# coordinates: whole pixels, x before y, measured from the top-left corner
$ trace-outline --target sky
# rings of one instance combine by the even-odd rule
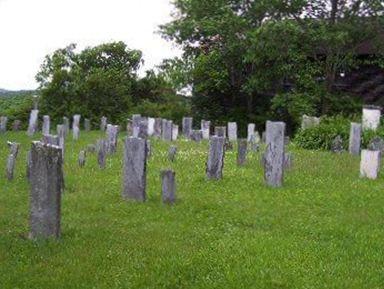
[[[47,54],[51,54],[56,49],[65,47],[71,43],[76,43],[79,50],[89,46],[93,46],[103,43],[114,41],[124,41],[130,49],[138,49],[142,51],[145,64],[141,72],[151,68],[160,63],[162,59],[173,57],[181,54],[180,50],[171,43],[165,40],[157,33],[159,25],[171,21],[172,6],[169,0],[0,0],[0,88],[12,90],[27,89],[34,89],[38,86],[34,78]]]

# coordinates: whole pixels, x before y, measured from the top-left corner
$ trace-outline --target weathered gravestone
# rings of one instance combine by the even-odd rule
[[[142,118],[140,114],[136,114],[132,115],[132,125],[133,131],[132,136],[135,137],[139,137],[140,130],[140,126],[141,118]]]
[[[16,157],[12,154],[10,154],[7,159],[6,170],[6,174],[8,181],[13,180],[14,176],[14,169],[16,161]]]
[[[206,165],[206,175],[208,179],[215,179],[217,180],[222,178],[223,174],[222,170],[223,170],[224,163],[225,149],[225,137],[213,136],[210,139],[208,158]]]
[[[146,197],[146,167],[147,147],[146,140],[139,138],[129,137],[125,139],[124,156],[123,181],[123,186],[122,197],[125,199],[131,199],[139,201],[145,201]]]
[[[177,147],[172,145],[172,146],[169,147],[168,154],[168,159],[172,162],[174,162],[176,160],[177,148]]]
[[[47,134],[48,135],[43,135],[42,138],[41,142],[44,144],[54,145],[55,146],[59,146],[60,148],[60,140],[58,136],[57,135],[53,135]]]
[[[174,124],[172,126],[172,140],[175,141],[178,139],[179,130],[179,126]]]
[[[339,134],[332,142],[331,147],[331,151],[334,153],[342,153],[344,151],[343,144],[343,140]]]
[[[266,184],[272,187],[278,187],[282,186],[283,182],[284,174],[284,146],[285,124],[284,122],[277,122],[267,121],[266,126],[266,149],[263,160],[264,166],[264,175]]]
[[[106,133],[107,135],[107,139],[108,145],[107,143],[108,149],[108,153],[112,154],[116,152],[117,151],[118,137],[119,127],[118,125],[114,125],[108,124]]]
[[[247,139],[239,139],[238,142],[237,162],[237,163],[239,166],[243,166],[246,162],[247,154],[247,143],[248,145]]]
[[[162,134],[162,119],[160,118],[155,118],[154,129],[154,131],[153,136],[157,138],[161,138]]]
[[[97,157],[99,166],[101,169],[105,169],[106,167],[106,161],[108,149],[108,141],[104,139],[101,139],[97,141]]]
[[[176,198],[176,187],[175,176],[175,172],[171,170],[162,170],[161,172],[162,186],[162,199],[163,203],[169,204],[173,204],[175,202]]]
[[[39,111],[35,109],[31,111],[30,115],[28,128],[27,132],[28,136],[32,136],[36,133],[38,126],[38,115]]]
[[[7,144],[9,148],[10,152],[10,154],[14,155],[15,157],[16,158],[17,158],[19,151],[20,147],[20,143],[17,143],[8,141]]]
[[[141,138],[146,139],[148,136],[148,118],[142,116],[139,122],[139,130],[138,137]]]
[[[73,138],[74,140],[78,140],[79,139],[80,129],[80,122],[81,116],[79,115],[74,115],[73,118],[72,130],[73,134]]]
[[[350,133],[349,138],[349,153],[353,155],[360,155],[361,138],[362,126],[361,124],[357,123],[351,123]]]
[[[202,132],[201,130],[192,130],[192,131],[190,135],[190,139],[193,141],[197,142],[201,142],[203,137]]]
[[[66,137],[67,136],[69,132],[70,124],[69,118],[64,116],[63,118],[64,132],[64,137]]]
[[[210,136],[210,126],[211,122],[210,121],[202,120],[201,121],[201,126],[202,136],[204,140],[209,140]]]
[[[228,137],[229,141],[233,142],[237,141],[237,123],[235,122],[229,122],[228,125]]]
[[[369,129],[374,130],[375,130],[379,127],[380,123],[381,115],[381,108],[376,106],[364,106],[363,108],[362,125],[362,129],[365,130]]]
[[[64,160],[65,142],[66,130],[65,125],[61,124],[60,124],[56,126],[57,130],[57,135],[59,139],[59,146],[62,150],[63,152],[63,162]]]
[[[172,135],[173,125],[172,121],[164,119],[162,121],[162,139],[166,141],[172,141]]]
[[[255,133],[255,124],[253,123],[249,123],[247,129],[247,138],[248,142],[250,142]]]
[[[376,151],[372,150],[362,150],[361,153],[360,172],[360,176],[364,178],[375,179],[377,179],[379,173],[380,167],[381,152],[377,150]]]
[[[150,137],[154,135],[154,131],[155,119],[150,117],[148,119],[148,136],[150,136]]]
[[[100,122],[100,129],[103,133],[106,129],[107,125],[107,117],[103,116],[102,115]]]
[[[222,137],[226,138],[226,127],[224,127],[216,126],[215,129],[215,136]]]
[[[78,157],[78,163],[80,167],[84,167],[86,162],[86,152],[85,150],[81,150]]]
[[[260,147],[259,142],[257,142],[257,135],[255,134],[253,135],[252,135],[250,140],[249,142],[251,147],[251,151],[256,152],[258,152]]]
[[[85,118],[84,121],[84,128],[86,132],[89,132],[91,129],[91,123],[89,119]]]
[[[182,122],[182,132],[184,136],[184,137],[189,138],[191,134],[193,125],[193,118],[191,117],[183,117]]]
[[[21,121],[19,120],[14,120],[13,124],[12,125],[12,130],[15,131],[15,132],[20,130],[21,128]]]
[[[61,206],[61,196],[63,189],[62,149],[56,146],[45,145],[40,142],[33,142],[31,150],[30,186],[30,238],[57,238],[60,236]]]
[[[303,130],[317,126],[320,124],[320,118],[306,115],[304,115],[302,116],[302,120],[301,129]]]
[[[379,151],[380,151],[383,156],[384,152],[384,140],[380,137],[376,136],[370,141],[367,148],[370,150]]]
[[[7,130],[7,126],[8,118],[5,116],[1,116],[0,119],[0,133],[5,133]]]
[[[43,118],[42,134],[45,135],[43,134],[47,135],[50,134],[50,117],[48,115],[44,115]]]

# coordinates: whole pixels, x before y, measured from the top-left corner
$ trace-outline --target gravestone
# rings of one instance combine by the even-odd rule
[[[369,129],[374,130],[375,130],[379,127],[380,123],[381,115],[381,108],[376,106],[364,106],[363,108],[362,125],[362,129],[365,130]]]
[[[9,148],[10,152],[10,154],[14,155],[15,159],[17,158],[19,151],[20,147],[20,143],[17,143],[8,141],[7,144]]]
[[[264,166],[264,177],[267,185],[274,187],[278,187],[282,186],[283,182],[284,174],[284,146],[285,122],[277,122],[267,121],[266,126],[266,149],[263,160]]]
[[[42,134],[44,135],[45,133],[46,135],[50,134],[50,117],[48,115],[44,115],[43,118]]]
[[[251,138],[249,142],[251,147],[251,151],[256,152],[258,152],[260,147],[259,142],[255,141],[257,140],[258,131],[257,134],[252,135]]]
[[[79,139],[80,129],[80,122],[81,116],[77,114],[78,115],[74,115],[73,118],[72,131],[73,129],[73,138],[74,140],[78,140]]]
[[[211,122],[210,121],[202,120],[201,122],[201,126],[202,136],[204,140],[209,140],[210,136],[210,126]]]
[[[224,127],[216,126],[215,129],[215,136],[222,137],[226,138],[226,127]]]
[[[164,119],[162,121],[162,139],[165,141],[172,141],[172,135],[173,125],[172,121]]]
[[[370,150],[376,150],[381,152],[382,155],[384,152],[384,140],[380,137],[376,136],[370,141],[367,148]]]
[[[175,195],[176,193],[175,172],[171,170],[162,170],[161,172],[162,186],[162,199],[163,203],[169,204],[173,204],[174,203],[176,199]]]
[[[256,144],[260,144],[261,140],[261,139],[260,135],[258,131],[255,131],[254,136],[254,141]]]
[[[126,132],[127,130],[127,136],[133,136],[133,125],[131,120],[129,118],[127,121]]]
[[[28,128],[27,132],[28,136],[32,136],[36,133],[38,126],[38,115],[39,111],[35,109],[31,111],[30,115]]]
[[[105,169],[106,167],[106,161],[108,149],[108,141],[104,139],[101,139],[97,141],[97,158],[99,166],[101,169]]]
[[[156,138],[161,138],[162,136],[162,119],[160,118],[155,118],[154,127],[154,131],[153,136]]]
[[[150,137],[154,135],[154,131],[155,119],[153,118],[148,118],[148,136],[150,136]]]
[[[30,238],[34,239],[47,238],[51,237],[56,238],[60,237],[61,205],[61,195],[63,191],[63,186],[62,149],[56,146],[45,145],[40,142],[33,142],[31,150],[30,189]]]
[[[255,129],[256,127],[254,123],[249,123],[247,129],[247,138],[248,142],[250,142],[255,133]]]
[[[12,154],[10,154],[7,159],[6,171],[7,179],[10,180],[8,181],[13,180],[14,176],[14,169],[16,161],[16,157]]]
[[[107,117],[103,116],[101,118],[100,125],[100,129],[103,133],[106,129],[107,125]]]
[[[137,138],[138,136],[139,138],[140,129],[141,115],[139,114],[135,114],[133,115],[132,116],[132,125],[133,131],[132,136]]]
[[[247,156],[247,143],[248,145],[247,139],[239,139],[238,142],[237,163],[240,167],[241,166],[245,165]]]
[[[174,162],[176,160],[177,148],[177,147],[172,145],[172,146],[169,147],[168,152],[168,159],[172,162]]]
[[[237,141],[237,123],[235,122],[229,122],[228,125],[228,137],[229,141],[233,142]]]
[[[5,116],[1,116],[0,119],[0,133],[5,133],[7,130],[7,126],[8,118]]]
[[[67,136],[69,132],[70,124],[69,118],[64,116],[63,118],[64,132],[64,137],[68,137]]]
[[[380,167],[381,152],[376,150],[377,151],[371,150],[362,150],[361,152],[360,173],[360,177],[371,179],[377,179],[379,173]]]
[[[357,123],[351,123],[350,133],[349,140],[349,153],[353,155],[360,155],[361,138],[362,126],[361,124]]]
[[[139,122],[139,132],[138,137],[144,139],[146,139],[148,136],[148,118],[144,117],[141,117],[141,120]]]
[[[107,143],[108,149],[108,153],[112,154],[116,152],[117,151],[118,137],[119,127],[118,125],[114,125],[108,124],[106,133],[107,135],[107,139],[108,145]]]
[[[15,131],[15,132],[20,130],[21,128],[21,121],[19,120],[14,120],[13,124],[12,125],[12,130]]]
[[[302,120],[301,129],[303,130],[314,127],[318,126],[320,123],[320,118],[306,115],[304,115],[302,116]]]
[[[184,137],[189,138],[192,131],[193,123],[193,118],[191,117],[183,117],[182,122],[182,132]]]
[[[80,167],[84,167],[86,162],[86,152],[85,150],[81,150],[78,157],[78,162]]]
[[[84,128],[86,132],[89,132],[91,129],[91,123],[89,119],[85,118],[84,121]]]
[[[73,140],[77,140],[79,139],[80,131],[79,127],[75,126],[73,128]]]
[[[139,201],[145,201],[146,197],[146,169],[147,145],[145,139],[130,137],[125,139],[124,156],[123,181],[123,186],[122,197],[125,199],[131,199]]]
[[[331,151],[334,153],[342,153],[344,150],[343,145],[343,141],[340,135],[338,135],[332,142],[331,147]]]
[[[178,139],[179,130],[179,126],[174,124],[173,123],[172,130],[172,140],[175,141]]]
[[[62,149],[63,153],[63,160],[64,162],[64,158],[65,142],[65,129],[66,131],[65,125],[61,124],[60,124],[56,126],[57,130],[57,135],[59,138],[59,147]]]
[[[215,179],[217,180],[222,178],[223,174],[222,170],[223,170],[224,163],[225,147],[224,149],[225,143],[225,137],[213,136],[210,139],[209,145],[209,149],[208,158],[206,165],[206,175],[208,179]]]
[[[190,133],[190,138],[191,140],[199,143],[200,142],[201,142],[203,137],[202,132],[201,130],[192,130],[191,135]]]
[[[59,146],[60,148],[60,141],[58,136],[57,135],[53,135],[47,134],[48,135],[43,135],[42,138],[41,142],[44,144],[54,145],[55,146]]]

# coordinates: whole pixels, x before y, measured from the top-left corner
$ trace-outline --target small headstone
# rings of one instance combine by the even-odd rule
[[[38,115],[39,111],[36,109],[35,109],[31,111],[29,121],[28,130],[27,132],[28,136],[33,136],[36,132],[38,128]]]
[[[107,117],[103,116],[102,118],[101,116],[100,125],[100,129],[103,133],[106,129],[107,125]]]
[[[349,140],[349,153],[353,155],[360,155],[361,138],[362,126],[361,124],[357,123],[351,123],[350,133]]]
[[[160,118],[155,118],[154,127],[154,131],[153,136],[157,138],[161,138],[162,136],[162,119]]]
[[[19,120],[14,120],[13,124],[12,125],[12,130],[15,131],[15,132],[20,130],[21,128],[21,121]]]
[[[237,141],[237,123],[235,122],[229,122],[228,125],[228,137],[229,141],[233,142]]]
[[[367,148],[370,150],[376,151],[380,151],[383,155],[384,153],[384,140],[380,137],[376,136],[370,141]]]
[[[380,123],[381,115],[381,108],[376,106],[364,106],[363,108],[362,125],[362,129],[365,130],[369,129],[371,130],[375,130],[379,127]]]
[[[189,138],[191,134],[193,125],[193,118],[191,117],[183,117],[182,122],[182,132],[184,137]]]
[[[172,126],[172,140],[175,141],[178,139],[179,130],[179,126],[174,124]]]
[[[91,124],[90,120],[86,118],[85,120],[84,118],[84,128],[86,132],[89,132],[91,129]]]
[[[257,138],[258,132],[256,134],[252,135],[250,140],[249,142],[251,147],[251,151],[256,152],[258,152],[260,147],[259,142],[257,142]]]
[[[248,124],[247,133],[247,138],[248,142],[250,142],[255,133],[255,127],[256,127],[254,123],[250,123]]]
[[[172,162],[174,162],[176,160],[177,148],[177,147],[172,145],[172,146],[169,147],[168,154],[168,159]]]
[[[6,171],[7,179],[10,180],[8,181],[13,180],[14,176],[14,169],[16,161],[16,157],[12,154],[10,154],[7,159]]]
[[[108,144],[107,140],[103,139],[99,139],[97,143],[98,162],[99,166],[101,169],[105,169],[106,167],[106,161],[108,148]]]
[[[209,140],[210,136],[210,126],[211,122],[210,121],[202,120],[201,122],[201,126],[202,136],[204,140]]]
[[[238,142],[238,148],[237,159],[237,163],[239,166],[243,166],[246,162],[247,152],[247,143],[248,145],[247,139],[239,139]]]
[[[7,130],[7,126],[8,118],[5,116],[1,116],[0,119],[0,133],[5,133]]]
[[[343,141],[340,135],[338,135],[332,142],[331,147],[331,151],[334,153],[342,153],[344,151],[343,146]]]
[[[73,140],[77,140],[79,139],[80,131],[79,127],[75,126],[74,128],[73,126],[73,132],[72,130],[73,134]]]
[[[176,189],[175,176],[175,172],[171,170],[163,170],[162,172],[161,170],[162,186],[162,199],[163,203],[169,204],[173,204],[174,203],[176,199],[175,194]]]
[[[201,130],[192,130],[190,134],[190,138],[191,140],[199,143],[200,142],[201,142],[203,137],[202,132]]]
[[[40,142],[32,142],[31,157],[30,182],[31,186],[30,197],[30,238],[57,238],[60,236],[61,204],[61,196],[63,189],[63,176],[62,149],[56,146],[45,145]]]
[[[149,116],[148,121],[148,136],[151,136],[149,137],[153,136],[154,132],[155,119],[154,118],[150,118]]]
[[[301,129],[303,130],[317,126],[320,124],[320,118],[315,117],[306,115],[304,115],[302,116],[302,120]]]
[[[112,154],[116,152],[117,151],[118,137],[119,127],[118,125],[114,125],[108,124],[107,127],[107,132],[106,130],[107,135],[108,149],[108,153]]]
[[[147,147],[146,140],[139,138],[130,137],[125,139],[124,156],[123,181],[123,186],[122,197],[125,199],[133,199],[139,201],[145,201],[146,197],[146,167]]]
[[[166,141],[172,141],[172,134],[173,126],[173,122],[169,120],[163,119],[162,122],[162,139]]]
[[[80,167],[84,167],[86,162],[86,152],[85,150],[81,150],[79,154],[78,161]]]
[[[215,136],[222,137],[226,138],[226,127],[222,127],[216,126],[215,129]]]
[[[7,144],[10,150],[10,154],[14,155],[15,159],[17,159],[18,154],[20,146],[20,144],[18,143],[8,141]]]
[[[43,134],[47,135],[50,134],[50,117],[48,115],[44,115],[43,118],[42,134],[45,135]]]
[[[208,179],[215,179],[217,180],[222,178],[223,174],[222,172],[224,164],[225,146],[225,137],[213,136],[210,139],[210,143],[207,163],[206,166],[206,175]]]
[[[360,173],[360,177],[362,177],[372,179],[377,179],[379,173],[380,167],[381,152],[377,150],[362,150],[361,153]]]

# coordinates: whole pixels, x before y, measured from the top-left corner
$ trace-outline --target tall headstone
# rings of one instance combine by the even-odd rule
[[[33,142],[31,150],[30,189],[30,238],[57,238],[60,236],[61,206],[61,196],[63,187],[62,151],[58,146],[45,145],[40,142]]]
[[[163,119],[162,122],[162,139],[166,141],[172,141],[172,134],[173,126],[173,122],[169,120]]]
[[[101,169],[105,169],[106,167],[106,162],[108,147],[108,141],[104,139],[101,139],[97,141],[97,158],[99,166]]]
[[[132,125],[133,131],[132,136],[135,137],[139,137],[140,129],[141,115],[139,114],[136,114],[132,115]]]
[[[192,131],[193,122],[193,118],[191,117],[183,117],[182,122],[182,132],[184,137],[189,138]]]
[[[14,169],[16,161],[16,157],[12,154],[10,154],[7,159],[6,171],[7,179],[10,180],[8,181],[13,180],[14,176]]]
[[[381,115],[381,108],[376,106],[364,106],[363,108],[362,125],[362,129],[365,130],[369,129],[374,130],[375,130],[379,127],[380,123]]]
[[[89,132],[91,129],[91,123],[89,119],[85,118],[84,121],[84,128],[86,132]]]
[[[5,116],[1,116],[0,119],[0,133],[5,133],[7,130],[7,126],[8,118]]]
[[[238,142],[238,148],[237,159],[237,163],[239,166],[243,166],[246,162],[247,154],[247,143],[248,145],[247,139],[239,139]]]
[[[42,134],[45,135],[51,134],[50,133],[50,117],[48,115],[44,115],[43,118]]]
[[[64,162],[64,157],[65,141],[65,131],[66,129],[64,125],[62,124],[58,125],[57,126],[57,135],[59,138],[59,147],[62,149],[63,153],[63,160]]]
[[[39,111],[35,109],[31,111],[29,121],[28,130],[27,132],[28,136],[32,136],[36,133],[38,126],[38,115]]]
[[[234,142],[237,141],[237,123],[235,122],[228,122],[228,138],[230,142]]]
[[[155,118],[154,127],[154,131],[153,136],[157,138],[161,138],[162,136],[162,119],[160,118]]]
[[[179,126],[174,124],[172,126],[172,140],[175,141],[178,139],[179,130]]]
[[[10,152],[10,154],[14,155],[15,158],[17,158],[19,151],[20,147],[20,143],[12,142],[8,141],[7,144],[9,148]]]
[[[202,120],[201,121],[201,126],[202,136],[204,140],[209,140],[210,136],[210,126],[211,122],[210,121]]]
[[[251,142],[252,138],[252,137],[255,133],[255,124],[253,123],[249,123],[247,129],[247,138],[248,142]]]
[[[70,123],[69,118],[64,116],[63,118],[64,132],[64,137],[66,137],[68,135],[70,127]]]
[[[103,116],[101,118],[100,125],[100,129],[103,133],[106,129],[107,125],[107,117]]]
[[[380,167],[381,152],[379,151],[367,150],[362,150],[361,153],[360,172],[360,176],[365,178],[372,179],[377,179],[379,173]]]
[[[72,131],[73,129],[73,138],[74,140],[78,140],[79,139],[80,129],[80,122],[81,116],[79,115],[74,115],[73,118]]]
[[[353,155],[360,155],[361,138],[362,126],[361,124],[357,123],[351,123],[350,133],[349,140],[349,153]]]
[[[145,201],[146,197],[146,169],[147,147],[146,140],[139,138],[130,137],[125,139],[124,156],[123,181],[123,186],[122,197],[125,199],[131,199],[139,201]]]
[[[224,127],[216,126],[215,129],[215,136],[222,137],[226,138],[226,127]]]
[[[266,151],[264,155],[264,175],[267,185],[274,187],[278,187],[282,186],[283,182],[284,174],[284,146],[285,124],[284,122],[277,122],[267,121],[266,126]]]
[[[221,179],[223,175],[222,171],[223,169],[224,164],[225,146],[225,137],[213,136],[210,139],[208,158],[206,166],[206,175],[208,179]]]
[[[320,118],[315,117],[306,115],[304,115],[302,116],[302,120],[301,129],[304,130],[313,127],[318,126],[320,123]]]
[[[148,136],[150,136],[150,137],[154,135],[154,128],[155,122],[155,118],[153,118],[149,117],[148,120]]]
[[[117,151],[118,137],[119,127],[118,125],[114,125],[108,124],[106,134],[107,132],[108,152],[111,154],[116,152]]]
[[[171,170],[163,170],[162,172],[161,170],[162,186],[162,199],[163,203],[169,204],[173,204],[175,202],[176,198],[176,187],[175,176],[175,172]]]

